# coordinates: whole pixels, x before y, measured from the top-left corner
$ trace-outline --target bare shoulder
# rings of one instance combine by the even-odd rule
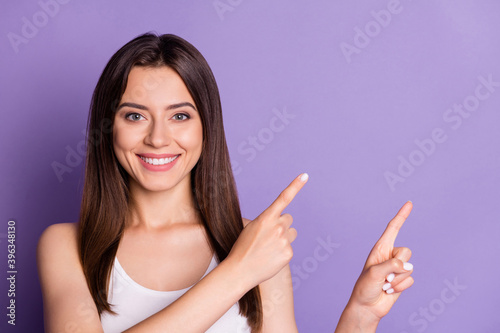
[[[38,259],[44,259],[44,255],[55,255],[58,253],[68,255],[77,255],[77,239],[78,223],[57,223],[59,224],[54,224],[47,227],[39,238],[37,250]]]
[[[77,237],[78,223],[60,223],[51,225],[45,229],[39,239],[37,249],[37,258],[38,268],[41,280],[42,288],[47,277],[49,277],[61,271],[62,267],[66,267],[70,269],[81,268],[80,261],[78,256]]]
[[[47,227],[42,234],[41,238],[39,239],[44,239],[49,238],[49,239],[60,236],[71,237],[69,236],[74,236],[76,241],[76,237],[78,229],[78,224],[79,223],[76,222],[72,223],[61,223],[53,224]]]
[[[78,223],[62,223],[52,225],[46,228],[38,240],[37,256],[38,270],[43,299],[45,332],[62,332],[68,327],[68,323],[72,322],[84,332],[102,332],[98,312],[87,285],[78,253],[77,237],[78,229]]]

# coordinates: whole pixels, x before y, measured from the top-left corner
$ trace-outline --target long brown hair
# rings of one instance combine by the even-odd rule
[[[133,66],[144,66],[149,67],[168,66],[177,72],[184,82],[199,111],[203,127],[203,149],[199,160],[191,173],[191,181],[194,198],[211,246],[219,262],[226,258],[243,228],[242,218],[223,127],[222,113],[219,93],[215,79],[207,62],[196,48],[180,37],[169,34],[158,36],[149,32],[137,37],[125,45],[112,56],[99,79],[92,97],[90,112],[87,127],[88,134],[85,176],[79,224],[78,241],[80,258],[87,282],[99,314],[105,311],[114,312],[107,300],[109,277],[124,228],[129,206],[129,193],[128,174],[121,166],[114,155],[112,135],[112,128],[116,107],[125,90],[129,73]],[[258,285],[245,294],[239,301],[240,314],[244,315],[253,331],[260,331],[263,319],[261,298]]]

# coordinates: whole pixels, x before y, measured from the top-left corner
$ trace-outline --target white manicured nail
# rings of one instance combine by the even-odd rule
[[[410,271],[413,270],[413,265],[411,263],[407,262],[405,262],[403,266],[403,267],[406,271]]]
[[[300,177],[300,179],[302,182],[306,182],[308,180],[309,176],[307,173],[303,173]]]
[[[389,283],[385,283],[387,284],[384,284],[382,289],[385,291],[386,291],[391,288],[391,284]]]
[[[394,289],[392,288],[389,289],[385,292],[388,294],[392,294],[394,291]]]
[[[395,276],[395,275],[394,273],[390,273],[387,277],[388,278],[386,278],[388,282],[392,282]]]

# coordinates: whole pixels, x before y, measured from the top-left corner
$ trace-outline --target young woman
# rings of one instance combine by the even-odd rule
[[[214,77],[204,58],[192,45],[177,36],[144,34],[127,43],[110,59],[99,80],[93,95],[88,126],[88,141],[84,188],[79,222],[55,224],[47,228],[41,236],[38,247],[39,273],[43,296],[46,332],[63,332],[76,330],[85,332],[296,332],[291,277],[288,264],[293,254],[291,244],[297,236],[290,214],[281,214],[308,179],[307,173],[299,175],[259,217],[252,221],[242,219],[225,139],[219,95]],[[390,309],[402,291],[412,285],[409,248],[392,248],[399,229],[411,210],[411,203],[406,203],[392,221],[370,254],[337,328],[337,332],[374,331],[379,321]]]

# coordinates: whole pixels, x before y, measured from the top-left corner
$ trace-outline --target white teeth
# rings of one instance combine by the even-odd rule
[[[158,159],[154,158],[147,158],[140,156],[140,158],[144,161],[149,164],[156,165],[164,165],[172,162],[180,155],[175,156],[170,158],[162,158]]]

